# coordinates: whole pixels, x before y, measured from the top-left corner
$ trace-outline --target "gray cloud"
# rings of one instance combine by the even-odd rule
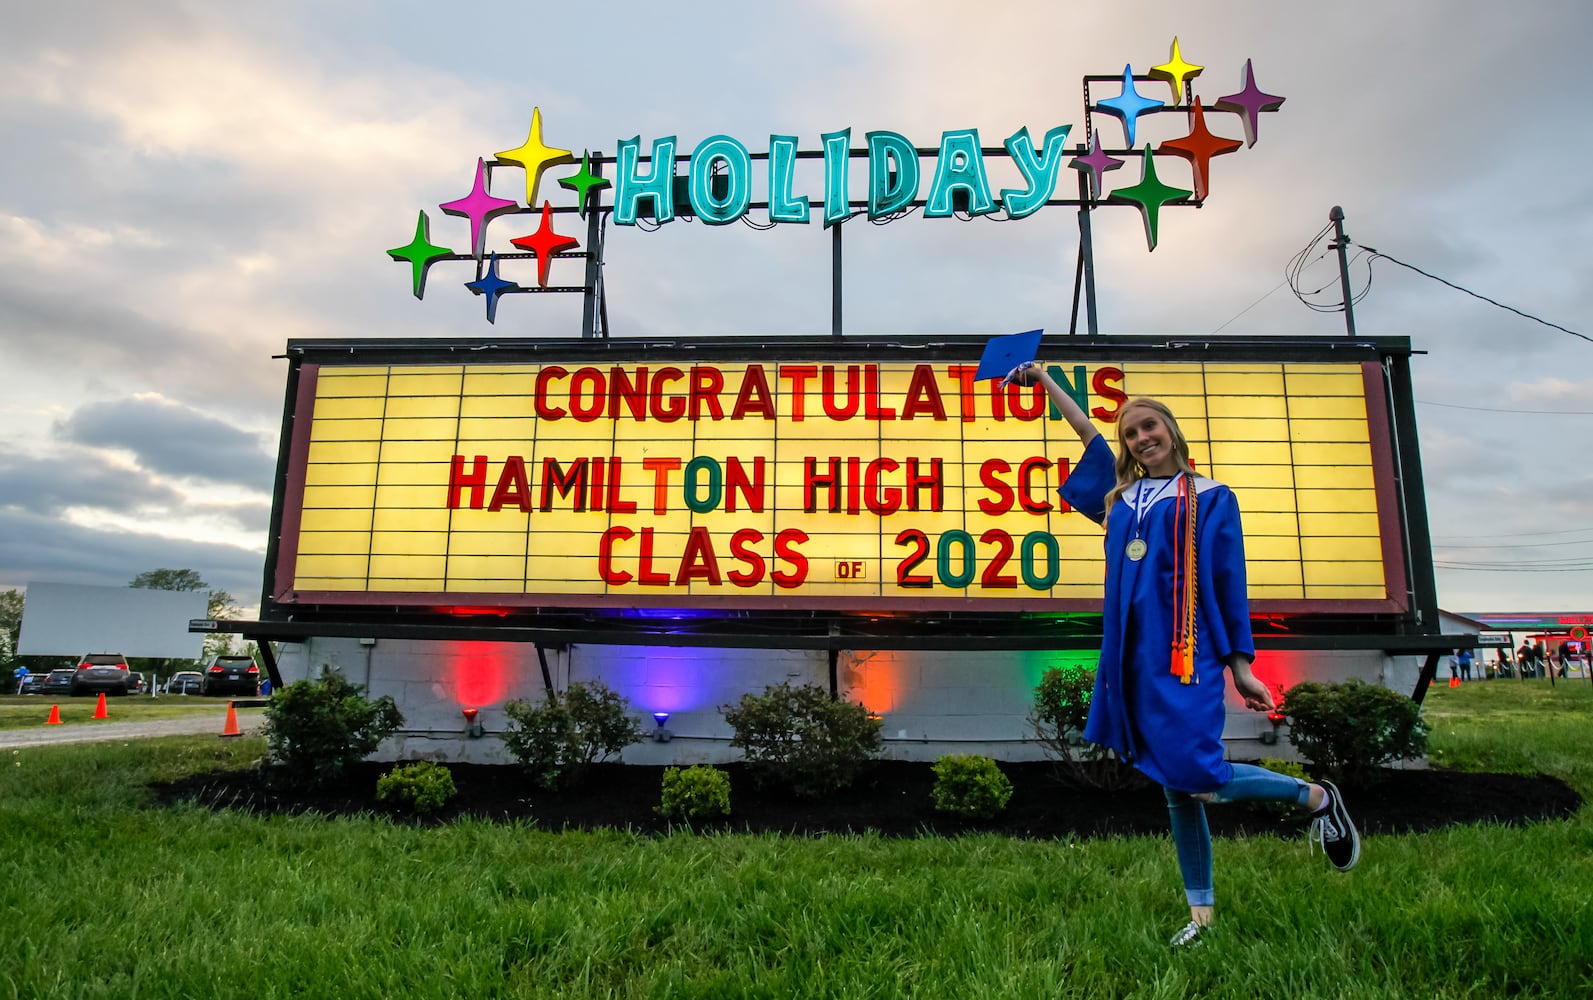
[[[57,425],[57,432],[65,439],[88,446],[125,449],[133,454],[141,467],[165,475],[235,484],[263,491],[270,488],[275,461],[266,439],[189,407],[156,398],[134,397],[93,402],[81,407]]]
[[[246,605],[254,605],[259,599],[263,556],[234,546],[164,538],[146,534],[92,529],[0,506],[0,587],[22,586],[33,580],[106,586],[122,586],[142,572],[159,567],[193,568],[213,588],[226,590]]]
[[[93,455],[75,454],[39,458],[0,448],[0,508],[7,508],[34,516],[50,516],[70,507],[88,507],[126,513],[152,507],[169,508],[180,505],[183,498],[176,490],[156,481],[144,473],[114,466]]]

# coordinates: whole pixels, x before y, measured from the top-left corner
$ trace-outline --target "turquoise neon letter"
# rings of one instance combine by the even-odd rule
[[[695,214],[709,225],[723,225],[734,221],[746,213],[750,202],[750,156],[745,146],[735,139],[721,134],[704,139],[693,152],[690,163],[689,198]],[[712,170],[715,161],[722,161],[727,165],[728,189],[724,198],[715,199],[711,188]]]
[[[943,132],[935,174],[925,209],[925,217],[943,217],[953,214],[952,193],[960,188],[967,193],[968,211],[972,216],[992,213],[996,209],[990,191],[976,129]]]
[[[1042,154],[1037,162],[1027,126],[1023,127],[1006,140],[1005,147],[1022,172],[1029,186],[1027,190],[1003,189],[1000,198],[1009,217],[1015,219],[1026,217],[1041,208],[1054,192],[1057,172],[1064,154],[1064,145],[1072,125],[1060,125],[1046,132]]]
[[[768,210],[770,221],[778,223],[805,223],[809,221],[810,208],[809,199],[805,196],[792,196],[797,139],[794,135],[770,135],[769,160],[769,205]]]
[[[868,215],[871,219],[896,212],[908,206],[916,198],[919,186],[919,164],[916,148],[901,134],[889,131],[875,131],[867,133],[870,176]]]
[[[661,224],[671,221],[674,216],[673,189],[676,136],[663,137],[654,141],[651,156],[651,172],[644,177],[638,174],[640,140],[638,136],[628,140],[618,140],[614,203],[614,222],[619,225],[632,225],[636,224],[638,201],[644,197],[652,199],[655,218]]]
[[[825,171],[824,223],[825,228],[844,221],[850,216],[849,193],[850,127],[836,132],[826,133],[821,136],[823,147]]]

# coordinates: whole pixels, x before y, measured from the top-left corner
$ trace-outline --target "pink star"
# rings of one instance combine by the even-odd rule
[[[538,262],[538,285],[546,288],[548,277],[549,266],[554,255],[562,250],[579,245],[579,241],[575,238],[555,233],[552,228],[552,214],[551,203],[545,200],[542,210],[540,228],[533,234],[510,240],[513,245],[532,251]]]
[[[493,197],[487,192],[484,169],[484,159],[479,157],[473,188],[469,196],[439,205],[440,209],[447,214],[468,218],[471,223],[471,235],[472,255],[479,259],[484,251],[486,224],[494,217],[519,207],[514,200]]]
[[[1251,60],[1247,60],[1243,74],[1244,87],[1240,92],[1219,98],[1213,106],[1217,109],[1237,113],[1242,117],[1248,147],[1253,146],[1257,138],[1258,114],[1264,111],[1275,111],[1286,101],[1284,97],[1267,94],[1257,88],[1254,81]]]
[[[1098,130],[1092,136],[1088,154],[1074,157],[1069,164],[1073,169],[1088,171],[1089,175],[1092,200],[1099,200],[1104,171],[1114,170],[1122,166],[1125,161],[1109,156],[1101,149]]]

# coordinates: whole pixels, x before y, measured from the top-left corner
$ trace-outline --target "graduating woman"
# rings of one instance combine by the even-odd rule
[[[1359,837],[1336,787],[1330,782],[1309,783],[1255,766],[1227,762],[1223,745],[1225,671],[1247,708],[1267,712],[1275,707],[1267,687],[1250,671],[1255,652],[1249,618],[1242,530],[1237,502],[1229,487],[1193,472],[1187,443],[1168,407],[1152,398],[1131,398],[1118,413],[1116,455],[1076,402],[1036,363],[1027,363],[1007,377],[1021,386],[1041,385],[1086,447],[1060,491],[1064,501],[1105,528],[1106,571],[1102,650],[1084,738],[1111,749],[1164,788],[1191,920],[1170,941],[1175,948],[1194,944],[1213,919],[1215,902],[1211,844],[1204,803],[1262,799],[1306,805],[1312,810],[1310,834],[1337,870],[1349,871],[1359,860]]]

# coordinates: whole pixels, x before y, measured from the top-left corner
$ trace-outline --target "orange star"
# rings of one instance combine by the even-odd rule
[[[1164,141],[1158,148],[1158,152],[1175,154],[1190,161],[1193,169],[1195,197],[1197,201],[1204,200],[1209,191],[1209,164],[1212,157],[1232,152],[1243,146],[1243,140],[1231,140],[1212,134],[1206,127],[1201,101],[1197,98],[1193,107],[1191,130],[1186,137]]]

